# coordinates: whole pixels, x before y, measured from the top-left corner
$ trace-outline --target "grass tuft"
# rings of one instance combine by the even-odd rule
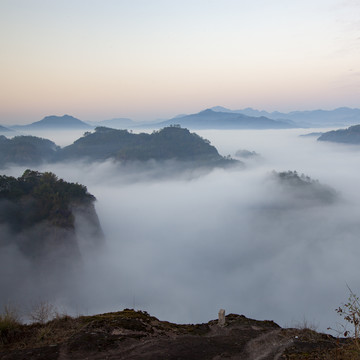
[[[8,305],[4,305],[3,311],[0,315],[0,344],[4,345],[11,341],[16,337],[16,333],[18,329],[21,325],[19,313],[15,307]]]

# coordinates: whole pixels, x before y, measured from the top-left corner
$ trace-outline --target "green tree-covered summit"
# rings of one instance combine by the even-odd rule
[[[55,143],[49,140],[33,136],[16,136],[11,139],[9,139],[2,135],[0,135],[0,167],[6,164],[29,165],[35,165],[44,162],[49,162],[53,160],[56,153],[59,148]]]
[[[338,195],[335,190],[328,186],[320,183],[318,180],[315,180],[306,175],[300,174],[296,171],[291,171],[277,172],[273,171],[273,176],[281,185],[286,191],[286,193],[290,194],[295,202],[292,202],[292,205],[296,204],[298,206],[304,203],[319,204],[331,204],[336,200]]]
[[[85,186],[75,183],[70,183],[58,178],[55,174],[48,172],[43,173],[31,170],[26,170],[23,175],[17,178],[10,176],[0,175],[0,230],[2,235],[0,239],[0,250],[9,246],[21,252],[24,256],[40,265],[40,262],[47,262],[49,268],[55,266],[70,266],[73,260],[79,259],[80,255],[79,240],[83,241],[86,246],[95,247],[102,243],[103,235],[99,221],[95,211],[94,204],[95,197],[88,192]],[[83,226],[79,229],[79,218]],[[86,235],[82,229],[86,227]]]
[[[174,160],[184,163],[188,166],[197,167],[221,167],[240,163],[241,162],[220,155],[215,147],[211,145],[209,141],[190,131],[177,125],[173,125],[151,133],[142,133],[136,134],[126,130],[121,130],[104,127],[97,127],[94,132],[86,132],[71,145],[61,148],[51,141],[33,136],[17,136],[11,139],[0,135],[0,167],[14,164],[28,166],[37,165],[41,163],[50,163],[63,161],[84,160],[92,162],[110,159],[121,162],[146,162],[150,160],[160,161]]]
[[[318,139],[320,141],[326,141],[333,142],[359,145],[360,143],[360,125],[355,125],[345,129],[343,129],[335,130],[323,133]]]
[[[189,129],[185,129],[175,126],[167,127],[159,131],[154,131],[151,135],[147,134],[141,138],[141,141],[133,146],[124,148],[117,152],[116,158],[126,160],[144,160],[155,159],[160,160],[173,159],[190,161],[203,160],[218,160],[222,159],[215,147],[211,145],[209,141],[205,140],[195,133],[190,133]]]
[[[75,183],[70,183],[58,178],[55,174],[48,172],[42,173],[28,169],[18,178],[4,175],[0,176],[0,203],[4,211],[0,211],[0,224],[5,223],[11,226],[14,231],[18,232],[46,220],[49,224],[60,227],[74,229],[74,218],[71,209],[71,204],[83,204],[90,203],[95,200],[94,196],[88,193],[85,186]],[[3,205],[6,200],[6,206]]]
[[[119,130],[103,127],[97,127],[94,133],[85,133],[83,137],[77,140],[72,144],[62,149],[59,153],[59,160],[87,158],[93,160],[102,160],[110,158],[123,161],[128,160],[146,161],[151,159],[158,160],[166,160],[173,159],[183,161],[194,161],[226,163],[230,161],[220,156],[215,147],[211,145],[209,141],[202,138],[198,135],[178,126],[170,126],[154,132],[150,134],[144,133],[136,134],[123,130]]]

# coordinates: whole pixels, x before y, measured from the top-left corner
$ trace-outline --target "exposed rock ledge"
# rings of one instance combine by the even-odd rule
[[[8,343],[0,346],[0,359],[14,360],[37,359],[122,359],[141,360],[183,359],[192,360],[213,359],[244,359],[255,360],[290,359],[349,359],[347,350],[352,344],[325,334],[320,334],[308,329],[283,329],[271,321],[260,321],[249,319],[242,315],[231,314],[226,316],[225,326],[219,326],[218,321],[213,320],[205,324],[187,325],[180,325],[158,320],[144,312],[125,309],[120,312],[74,318],[66,316],[56,319],[44,324],[21,325],[8,339]]]

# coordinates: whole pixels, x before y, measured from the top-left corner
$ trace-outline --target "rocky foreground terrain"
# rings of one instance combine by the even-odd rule
[[[309,329],[283,329],[272,321],[260,321],[249,319],[242,315],[228,314],[223,326],[216,319],[204,324],[181,325],[158,320],[145,312],[126,309],[122,311],[92,316],[82,316],[75,318],[67,316],[60,316],[44,324],[19,325],[0,331],[0,359],[7,360],[44,359],[125,359],[138,360],[185,359],[190,360],[213,359],[244,359],[255,360],[290,359],[360,359],[360,352],[353,340],[338,339],[326,334],[321,334]]]

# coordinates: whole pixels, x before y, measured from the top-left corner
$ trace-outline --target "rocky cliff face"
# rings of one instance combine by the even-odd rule
[[[94,206],[95,197],[88,193],[85,186],[69,183],[57,178],[54,174],[26,170],[22,176],[18,178],[6,176],[0,176],[0,271],[3,275],[0,279],[0,307],[9,301],[17,303],[22,306],[27,302],[38,299],[54,299],[65,291],[70,292],[69,287],[74,285],[74,277],[81,269],[82,260],[84,255],[99,248],[104,241],[103,233]]]
[[[40,173],[36,171],[26,170],[22,176],[18,178],[0,176],[0,225],[3,230],[3,234],[0,245],[13,245],[28,259],[40,262],[48,258],[52,260],[71,259],[77,258],[80,254],[78,237],[85,239],[94,246],[103,240],[103,236],[99,221],[93,204],[95,200],[94,196],[88,193],[85,186],[69,183],[57,178],[53,173]]]
[[[104,236],[98,216],[96,212],[95,207],[93,203],[86,203],[84,204],[78,203],[71,205],[71,210],[74,216],[74,228],[80,252],[93,251],[99,248],[104,241]]]

